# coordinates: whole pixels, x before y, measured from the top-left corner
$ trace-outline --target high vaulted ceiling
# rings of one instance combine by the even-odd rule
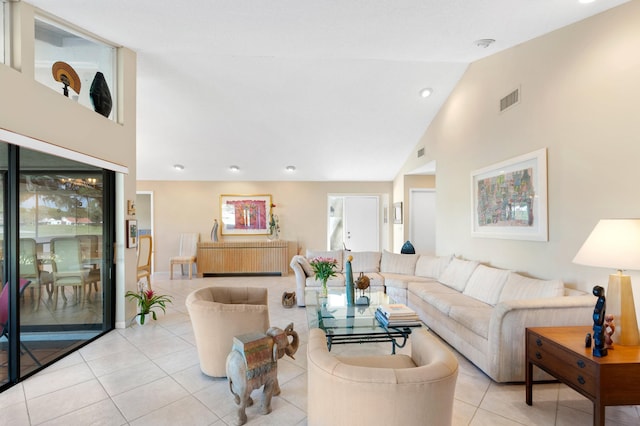
[[[137,179],[142,180],[329,180],[388,181],[394,179],[469,63],[626,2],[622,0],[598,0],[585,5],[576,0],[183,0],[27,0],[27,2],[101,37],[136,51],[138,60],[137,103]],[[488,38],[497,40],[487,48],[478,47],[475,41]],[[418,92],[425,87],[433,88],[433,95],[423,99]],[[173,164],[185,165],[183,171],[174,171]],[[297,168],[292,174],[284,170],[290,164]],[[239,172],[229,172],[230,165],[239,165]]]

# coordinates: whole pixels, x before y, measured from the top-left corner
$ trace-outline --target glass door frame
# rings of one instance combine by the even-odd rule
[[[101,277],[103,296],[102,308],[103,312],[100,331],[93,337],[81,342],[72,349],[23,374],[20,369],[21,353],[20,300],[18,288],[20,278],[19,273],[20,207],[20,181],[21,177],[20,162],[20,146],[3,141],[0,149],[7,149],[7,160],[3,192],[3,226],[4,236],[2,249],[4,254],[3,277],[8,289],[8,311],[7,373],[6,382],[0,385],[0,392],[27,378],[56,361],[70,354],[115,328],[115,314],[116,308],[115,293],[115,269],[114,256],[115,228],[116,172],[102,168],[103,186],[102,203],[103,201],[102,248],[103,258],[101,266]]]

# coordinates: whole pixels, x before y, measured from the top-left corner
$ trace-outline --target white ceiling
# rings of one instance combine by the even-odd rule
[[[137,108],[137,177],[141,180],[353,180],[388,181],[394,179],[469,63],[621,4],[627,0],[599,0],[585,5],[573,0],[182,0],[27,0],[34,5],[103,38],[138,52]],[[476,39],[492,38],[497,41],[487,49],[475,46]],[[433,95],[425,100],[417,94],[424,87],[433,87]],[[230,164],[241,167],[238,173],[229,172]],[[294,173],[284,172],[287,165],[297,166]],[[186,168],[179,172],[171,166],[182,163]]]

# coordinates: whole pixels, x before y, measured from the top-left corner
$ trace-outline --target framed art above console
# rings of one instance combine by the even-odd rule
[[[272,203],[270,194],[248,195],[231,195],[224,194],[220,196],[221,220],[222,218],[221,235],[268,235],[269,222],[269,215]]]

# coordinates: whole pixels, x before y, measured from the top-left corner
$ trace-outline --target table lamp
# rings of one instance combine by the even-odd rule
[[[615,332],[612,337],[614,342],[623,345],[640,345],[640,339],[630,276],[623,274],[623,270],[640,270],[640,219],[604,219],[599,221],[574,258],[573,263],[591,266],[618,269],[617,273],[610,275],[606,292],[606,313],[614,315],[616,327]]]

